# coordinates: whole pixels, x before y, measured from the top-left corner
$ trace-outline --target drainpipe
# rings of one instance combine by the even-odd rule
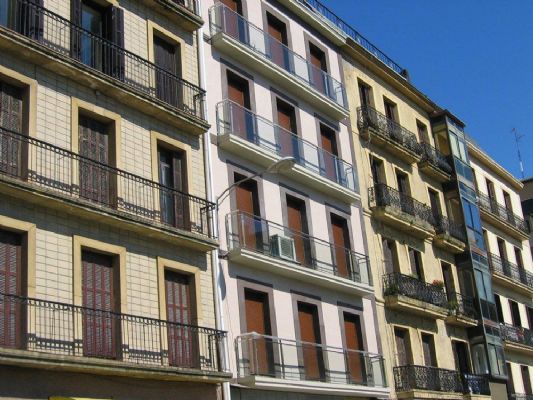
[[[222,298],[220,284],[220,272],[219,249],[215,248],[211,253],[212,278],[213,280],[215,311],[215,321],[217,329],[225,331],[225,325],[222,307]],[[204,133],[203,137],[204,145],[204,168],[206,175],[206,188],[208,201],[215,203],[212,169],[212,159],[210,137],[210,131]],[[203,25],[197,31],[197,40],[198,44],[197,49],[199,64],[199,84],[202,89],[206,90],[206,77]],[[215,238],[219,238],[218,226],[218,209],[215,207],[213,219],[211,217],[211,230]],[[222,349],[222,364],[227,368],[229,367],[228,348],[226,340]],[[223,400],[231,400],[229,381],[222,384]],[[208,119],[208,103],[206,98],[203,105],[204,116]],[[196,11],[202,16],[201,1],[195,1]]]

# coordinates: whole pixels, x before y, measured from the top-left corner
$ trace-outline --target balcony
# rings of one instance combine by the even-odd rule
[[[445,319],[448,315],[448,299],[442,287],[424,282],[414,277],[395,272],[383,276],[383,287],[386,307],[393,309],[419,315],[423,317],[435,319]]]
[[[394,156],[410,164],[420,161],[422,157],[423,153],[422,147],[418,142],[415,134],[401,126],[400,124],[394,121],[370,106],[364,106],[357,109],[357,122],[360,136],[366,140],[372,139],[372,143],[383,148]]]
[[[0,49],[11,52],[30,63],[44,67],[55,73],[69,78],[96,91],[100,92],[153,117],[196,135],[204,133],[209,127],[203,112],[205,93],[202,89],[109,41],[93,34],[58,15],[27,0],[6,0],[9,8],[15,11],[12,17],[0,20]]]
[[[286,339],[252,333],[247,333],[236,338],[235,343],[237,362],[237,384],[259,389],[264,389],[312,394],[334,395],[352,397],[388,398],[389,392],[385,378],[384,360],[381,355],[360,351]]]
[[[437,217],[434,217],[435,223],[436,234],[434,238],[434,244],[438,247],[455,254],[461,254],[466,248],[467,239],[464,226],[460,225],[449,219],[445,216],[441,215]]]
[[[35,367],[116,375],[133,374],[140,377],[166,379],[206,379],[216,382],[227,381],[231,376],[221,362],[226,336],[225,332],[203,327],[176,323],[156,319],[82,307],[69,304],[4,294],[0,294],[0,310],[4,310],[2,320],[3,328],[0,332],[0,362],[26,367]]]
[[[500,324],[500,334],[503,341],[504,339],[505,349],[510,350],[522,353],[529,356],[533,356],[533,331],[526,328],[521,327],[517,327],[509,324]]]
[[[447,182],[451,179],[453,172],[453,168],[449,161],[448,157],[443,154],[438,150],[426,142],[420,144],[422,151],[422,158],[418,163],[419,169],[427,175],[442,183]]]
[[[434,228],[435,222],[432,209],[426,205],[399,191],[384,184],[378,184],[369,189],[369,201],[373,217],[390,225],[394,228],[408,233],[410,235],[421,238],[426,238],[434,236],[435,232]]]
[[[299,183],[307,185],[329,196],[333,196],[342,201],[351,203],[357,199],[355,174],[353,166],[334,155],[303,139],[297,135],[277,125],[230,101],[226,100],[217,105],[217,121],[218,145],[224,149],[263,166],[267,167],[281,158],[289,156],[294,157],[296,165],[284,174]]]
[[[512,211],[501,205],[495,200],[484,194],[478,191],[477,194],[481,217],[516,239],[521,241],[529,239],[529,230],[527,225],[523,218],[513,213]]]
[[[478,315],[473,298],[465,296],[460,293],[450,293],[448,296],[448,315],[445,320],[447,324],[462,327],[474,327],[478,325]]]
[[[176,23],[182,28],[190,32],[199,29],[204,23],[203,19],[199,16],[196,1],[198,0],[142,0],[146,5],[158,11]]]
[[[468,374],[462,374],[458,371],[440,368],[416,365],[406,365],[392,368],[395,381],[395,387],[397,392],[410,392],[411,396],[404,396],[399,393],[399,398],[426,398],[461,399],[463,394],[467,396],[475,395],[490,396],[490,389],[488,376]],[[438,397],[427,397],[427,392],[439,392]],[[457,397],[451,396],[447,396],[446,393],[457,393]]]
[[[316,285],[363,296],[368,296],[373,294],[368,257],[348,249],[291,229],[256,216],[241,212],[234,212],[226,215],[226,224],[228,243],[229,259],[247,266],[268,271],[301,281],[305,281]]]
[[[326,113],[330,117],[336,120],[342,119],[348,116],[348,106],[345,89],[342,83],[338,81],[324,71],[318,68],[283,44],[224,5],[219,3],[209,9],[211,38],[213,46],[236,59],[242,64],[273,81],[276,85]]]
[[[533,400],[533,395],[523,394],[514,393],[509,395],[509,399],[512,400]]]
[[[173,239],[179,244],[201,250],[209,250],[217,246],[217,242],[210,227],[215,205],[201,198],[169,188],[158,183],[96,161],[40,140],[0,128],[0,142],[2,146],[0,157],[0,180],[4,183],[0,188],[3,193],[20,199],[49,207],[54,207],[62,212],[74,214],[78,217],[83,216],[93,221],[101,221],[115,225],[122,224],[130,230],[142,230],[143,234],[168,240]]]
[[[533,293],[533,273],[521,268],[517,265],[508,261],[493,253],[488,253],[488,262],[494,281],[504,286],[512,288],[514,290],[518,290],[524,294],[529,295]]]

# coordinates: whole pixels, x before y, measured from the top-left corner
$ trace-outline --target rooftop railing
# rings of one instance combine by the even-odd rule
[[[299,55],[267,33],[224,5],[220,3],[210,8],[210,27],[212,37],[221,32],[238,41],[271,62],[282,68],[291,75],[309,85],[323,95],[327,97],[344,108],[348,107],[345,89],[343,84],[334,78],[325,71],[315,66],[309,61]]]
[[[422,150],[422,157],[421,161],[426,162],[443,172],[447,174],[453,174],[453,168],[449,162],[449,158],[434,147],[428,143],[420,143]]]
[[[505,276],[516,282],[527,286],[533,290],[533,273],[530,272],[522,268],[515,264],[508,261],[493,253],[488,253],[488,262],[490,268],[493,273],[497,273]]]
[[[420,279],[399,273],[395,272],[383,276],[383,282],[384,296],[394,296],[401,295],[443,308],[448,308],[448,299],[442,287],[421,281]]]
[[[421,146],[418,142],[415,134],[408,130],[398,123],[370,106],[368,105],[357,108],[358,128],[362,130],[370,128],[374,130],[377,134],[382,136],[408,151],[418,156],[422,156],[423,150]]]
[[[447,234],[465,243],[466,243],[467,239],[464,225],[458,224],[448,218],[448,217],[441,215],[437,216],[434,216],[436,230],[437,234],[443,234],[441,233]]]
[[[95,358],[115,360],[125,363],[166,368],[178,372],[184,369],[191,369],[209,372],[225,372],[226,368],[222,363],[222,359],[226,332],[204,327],[115,312],[84,307],[69,304],[4,294],[0,293],[0,307],[2,326],[0,330],[0,347],[26,350],[55,355],[62,358],[69,356],[84,358]]]
[[[205,99],[205,91],[181,78],[174,73],[158,66],[124,49],[116,44],[78,26],[63,17],[35,4],[29,0],[4,0],[8,9],[14,11],[5,18],[0,18],[0,26],[10,29],[36,42],[54,52],[75,61],[112,78],[120,84],[184,113],[205,120],[203,113],[203,103]],[[183,4],[189,4],[188,0]],[[176,1],[181,4],[181,0]]]
[[[509,224],[529,236],[529,229],[525,220],[519,216],[513,213],[513,211],[508,209],[502,205],[499,204],[496,200],[489,197],[489,196],[478,191],[477,194],[479,206],[483,209],[496,216],[500,220]]]
[[[533,331],[526,328],[521,327],[517,327],[509,324],[500,324],[500,332],[502,339],[508,341],[528,346],[529,347],[533,347]]]
[[[345,348],[334,347],[316,343],[312,343],[286,339],[254,333],[247,333],[236,338],[235,343],[238,373],[238,377],[261,376],[294,381],[308,381],[354,385],[361,385],[371,387],[386,387],[384,360],[381,355]]]
[[[297,135],[266,119],[255,114],[251,111],[229,100],[217,104],[217,129],[219,135],[233,135],[245,140],[281,157],[293,157],[297,164],[350,190],[355,191],[355,174],[353,166],[331,153],[303,139]]]
[[[210,227],[215,205],[207,200],[182,192],[117,168],[99,162],[43,141],[0,128],[0,142],[2,149],[0,153],[0,174],[30,184],[32,188],[56,194],[88,204],[94,204],[114,213],[131,217],[167,228],[186,231],[213,238]]]
[[[242,212],[237,211],[226,215],[226,225],[229,249],[243,249],[257,252],[281,260],[292,262],[297,265],[330,275],[337,276],[356,282],[371,285],[369,262],[368,256],[356,252],[352,250],[326,241],[255,216]]]

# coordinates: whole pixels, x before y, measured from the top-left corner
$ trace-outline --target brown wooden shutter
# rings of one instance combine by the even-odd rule
[[[17,135],[22,133],[23,125],[23,113],[24,109],[23,98],[23,91],[22,89],[0,81],[0,172],[13,176],[20,177],[22,169],[23,143]]]
[[[82,274],[83,330],[83,345],[84,355],[89,357],[116,358],[116,342],[115,337],[118,319],[114,313],[114,295],[113,260],[111,256],[83,250],[82,255]]]
[[[268,34],[270,35],[269,40],[270,57],[273,62],[285,69],[288,67],[288,54],[286,46],[287,44],[287,36],[285,24],[271,14],[267,13]]]
[[[309,237],[307,236],[308,232],[307,220],[305,204],[304,202],[291,196],[287,196],[287,207],[288,227],[293,231],[293,236],[297,261],[303,265],[308,267],[312,266],[311,243]]]
[[[384,238],[382,239],[383,257],[385,272],[388,274],[395,272],[394,253],[394,247],[393,249],[394,244],[391,240]]]
[[[250,140],[254,138],[254,133],[255,127],[254,118],[248,110],[250,109],[250,103],[249,86],[247,81],[229,72],[227,73],[228,92],[228,99],[237,105],[231,105],[231,125],[232,131],[231,133]]]
[[[297,151],[298,147],[297,140],[293,134],[297,133],[296,117],[294,107],[278,99],[276,102],[278,125],[284,129],[280,131],[278,140],[279,152],[280,156],[286,156],[297,157],[298,156]]]
[[[183,104],[181,92],[178,81],[174,78],[180,74],[180,66],[179,51],[177,45],[171,43],[160,37],[154,35],[154,62],[157,66],[156,73],[156,94],[159,99],[167,103],[176,107],[181,108]]]
[[[521,365],[520,368],[521,368],[522,380],[523,380],[524,392],[525,395],[529,396],[533,394],[532,390],[532,386],[529,372],[529,368],[528,365]]]
[[[252,290],[246,289],[245,292],[246,332],[254,332],[262,335],[271,336],[270,314],[268,299],[268,294]],[[253,373],[260,375],[270,375],[274,374],[273,342],[271,338],[262,337],[254,338],[249,350],[252,361],[252,367]]]
[[[326,94],[326,76],[327,68],[326,64],[325,55],[319,48],[309,43],[310,57],[310,62],[313,67],[311,74],[313,85],[316,89],[322,93]]]
[[[333,239],[334,249],[334,255],[336,272],[339,276],[347,278],[353,278],[356,271],[353,270],[352,259],[350,249],[350,244],[348,227],[346,219],[333,214],[330,214]]]
[[[362,338],[362,330],[359,316],[345,312],[343,313],[344,319],[344,329],[346,342],[347,356],[347,373],[352,383],[364,383],[365,369],[365,362],[364,353],[357,352],[364,350]]]
[[[243,35],[242,34],[243,23],[239,16],[242,15],[242,5],[240,0],[221,0],[221,3],[228,7],[222,10],[223,14],[223,20],[224,32],[232,37],[237,39],[241,39]]]
[[[263,240],[263,224],[260,218],[260,212],[257,185],[256,181],[248,181],[237,186],[235,190],[237,210],[240,211],[237,222],[239,231],[239,236],[242,246],[251,250],[262,250]],[[237,182],[245,177],[236,173],[233,180]]]
[[[434,346],[433,335],[429,334],[422,334],[422,343],[424,359],[425,365],[429,367],[437,367],[436,363],[435,352]]]
[[[174,177],[173,188],[177,191],[174,195],[174,203],[176,219],[176,227],[189,231],[191,230],[190,211],[188,198],[185,194],[187,191],[187,181],[186,160],[186,156],[184,152],[173,152],[172,157],[173,179]]]
[[[407,340],[407,331],[403,329],[394,328],[396,348],[398,360],[398,366],[408,365],[409,361],[408,357]]]
[[[22,311],[22,304],[16,296],[21,296],[22,294],[21,239],[20,235],[10,232],[4,231],[0,231],[0,346],[14,348],[19,347],[22,342],[22,323],[21,319]]]
[[[325,380],[325,375],[323,353],[321,348],[307,343],[313,343],[320,344],[321,342],[317,307],[315,305],[298,302],[298,315],[300,331],[300,341],[305,342],[301,346],[305,379],[310,380]]]
[[[326,151],[322,153],[322,167],[325,173],[325,176],[332,180],[336,182],[338,180],[337,161],[336,157],[338,154],[335,133],[333,130],[321,124],[320,126],[321,144],[322,149]]]
[[[110,6],[106,10],[103,17],[104,29],[104,37],[116,46],[107,46],[104,55],[104,71],[111,76],[122,81],[125,79],[125,55],[122,49],[124,49],[124,13],[122,9],[114,6]]]

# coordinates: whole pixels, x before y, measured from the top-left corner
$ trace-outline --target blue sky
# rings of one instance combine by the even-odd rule
[[[520,173],[514,136],[510,132],[514,127],[524,136],[520,142],[526,177],[533,175],[533,1],[525,0],[504,1],[500,0],[453,0],[439,1],[417,0],[322,0],[325,4],[404,68],[408,68],[413,84],[442,107],[449,109],[466,123],[466,130],[494,159],[520,179]]]

